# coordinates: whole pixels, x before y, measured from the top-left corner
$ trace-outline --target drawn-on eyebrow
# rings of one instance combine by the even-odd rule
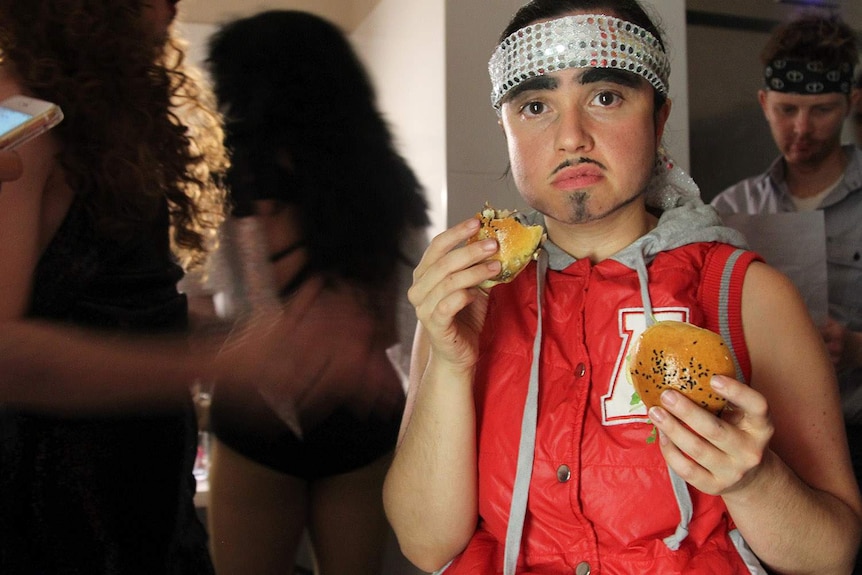
[[[635,88],[641,86],[641,77],[631,72],[610,68],[587,68],[579,78],[580,84],[584,85],[589,83],[606,82],[615,83],[627,87]]]
[[[559,82],[556,77],[548,76],[542,75],[544,76],[538,76],[528,79],[511,89],[504,99],[508,101],[522,93],[535,90],[553,90],[559,87]]]

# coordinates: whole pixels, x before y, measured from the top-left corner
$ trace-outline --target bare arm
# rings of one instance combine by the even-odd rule
[[[834,373],[821,338],[796,290],[785,276],[763,264],[753,264],[747,273],[743,293],[743,322],[752,364],[751,388],[729,378],[720,378],[718,391],[732,402],[735,408],[720,419],[684,400],[664,407],[698,433],[689,432],[673,417],[656,424],[662,433],[662,449],[670,465],[687,481],[705,492],[721,495],[742,535],[763,563],[775,572],[789,574],[847,574],[851,569],[859,543],[862,505],[849,460]]]
[[[764,458],[766,473],[761,474],[754,486],[773,496],[771,505],[753,502],[758,489],[742,490],[725,498],[744,535],[761,558],[782,573],[846,573],[852,564],[859,544],[862,504],[849,460],[835,375],[817,329],[811,320],[798,293],[786,277],[763,265],[754,265],[747,275],[743,296],[743,320],[753,364],[752,387],[765,396],[776,431],[771,443],[771,456]],[[780,529],[782,538],[769,537],[769,529]]]
[[[398,449],[384,486],[384,502],[388,516],[405,555],[422,570],[433,571],[443,566],[464,548],[475,530],[478,518],[477,467],[475,416],[472,383],[477,353],[478,336],[487,308],[487,299],[475,286],[499,272],[499,267],[480,264],[495,248],[493,240],[490,246],[477,244],[462,248],[456,247],[475,231],[477,220],[471,220],[448,230],[433,240],[416,270],[410,293],[421,326],[414,346],[407,405]]]
[[[0,151],[0,182],[5,181],[9,181],[17,179],[22,175],[22,163],[20,158],[15,152],[9,151]]]
[[[190,387],[196,380],[213,381],[216,373],[214,348],[196,353],[190,351],[186,339],[179,337],[157,339],[147,338],[117,338],[44,322],[22,321],[3,322],[0,343],[0,395],[4,404],[59,413],[101,412],[131,408],[138,409],[185,401],[189,398]]]

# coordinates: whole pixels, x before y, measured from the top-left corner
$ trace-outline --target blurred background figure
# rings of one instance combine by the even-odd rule
[[[189,389],[196,373],[204,374],[213,360],[194,362],[185,346],[186,302],[175,286],[185,267],[202,262],[224,215],[224,194],[218,183],[227,164],[219,116],[182,64],[185,44],[171,32],[178,0],[0,0],[0,99],[22,93],[58,103],[66,115],[61,126],[19,147],[14,154],[0,154],[1,178],[20,176],[4,183],[0,199],[0,445],[0,572],[7,574],[87,574],[196,575],[212,573],[204,526],[195,514],[192,468],[196,446],[196,425]]]
[[[235,211],[225,226],[220,261],[213,266],[211,281],[220,315],[252,313],[271,308],[273,297],[287,299],[311,278],[322,278],[325,286],[316,304],[330,309],[328,329],[334,334],[350,333],[352,344],[330,343],[304,347],[299,339],[284,340],[285,349],[302,349],[308,360],[324,357],[343,365],[342,392],[333,394],[327,409],[298,413],[303,438],[278,411],[278,398],[260,396],[258,403],[239,401],[216,385],[209,412],[214,437],[208,514],[214,562],[220,575],[292,574],[304,531],[309,535],[317,574],[380,574],[389,527],[381,503],[382,484],[396,441],[404,403],[404,386],[397,369],[408,363],[416,317],[405,294],[425,246],[428,217],[419,182],[398,152],[385,120],[376,107],[375,94],[366,72],[342,31],[318,16],[296,11],[270,11],[226,24],[211,39],[209,61],[217,98],[226,119],[227,142],[233,164],[228,177]]]

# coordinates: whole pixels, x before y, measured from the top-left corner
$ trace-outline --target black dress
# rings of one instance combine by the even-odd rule
[[[7,575],[30,574],[115,574],[178,575],[214,573],[207,550],[206,533],[194,510],[195,479],[191,473],[196,450],[196,423],[191,398],[187,407],[124,413],[104,416],[59,417],[51,414],[17,410],[0,405],[0,573]],[[127,243],[103,241],[96,237],[79,202],[75,203],[37,267],[29,316],[113,332],[162,333],[185,329],[187,321],[187,302],[175,287],[182,274],[169,249],[167,212]]]

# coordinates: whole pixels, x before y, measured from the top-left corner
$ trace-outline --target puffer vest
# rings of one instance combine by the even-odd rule
[[[518,574],[673,574],[732,575],[764,572],[734,526],[721,498],[700,493],[670,472],[657,444],[651,441],[654,430],[626,375],[625,364],[630,345],[651,322],[670,319],[688,322],[721,333],[735,351],[739,379],[747,382],[750,366],[741,326],[742,277],[757,254],[717,241],[702,241],[654,251],[634,245],[638,261],[627,266],[625,257],[593,264],[587,260],[572,261],[562,268],[534,263],[512,283],[495,287],[491,293],[474,388],[477,416],[480,523],[467,548],[444,569],[446,574],[503,574],[506,561]]]

